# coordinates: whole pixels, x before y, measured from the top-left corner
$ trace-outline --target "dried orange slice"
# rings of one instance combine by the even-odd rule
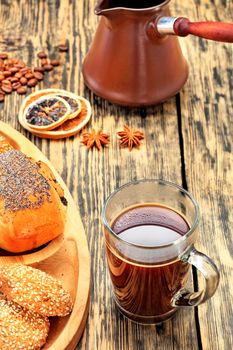
[[[31,101],[35,101],[37,99],[43,97],[41,96],[46,96],[55,95],[61,98],[62,98],[69,104],[71,111],[68,119],[72,119],[76,117],[81,112],[82,106],[78,96],[71,92],[65,91],[67,90],[57,89],[43,89],[45,90],[40,90],[33,93],[30,96]]]
[[[44,130],[36,130],[32,128],[29,124],[25,122],[24,114],[26,109],[30,104],[39,99],[50,96],[54,94],[58,96],[62,96],[67,91],[59,89],[47,89],[43,90],[40,90],[33,93],[26,97],[23,102],[20,108],[19,113],[19,121],[22,126],[29,131],[35,135],[40,137],[47,138],[56,139],[73,136],[77,133],[87,124],[91,117],[92,113],[92,109],[89,101],[83,97],[67,92],[67,93],[75,96],[79,101],[81,106],[81,110],[79,114],[75,117],[71,119],[67,119],[59,126],[54,129],[48,131]]]
[[[80,111],[81,113],[82,106],[80,101],[78,97],[74,94],[70,92],[62,91],[64,92],[58,93],[54,92],[55,95],[64,99],[69,105],[71,109],[71,111],[69,115],[68,119],[72,119],[79,115]]]
[[[33,129],[38,130],[45,130],[43,131],[51,130],[57,127],[62,124],[65,120],[69,118],[69,115],[71,110],[69,104],[65,100],[60,97],[53,95],[55,96],[45,96],[33,102],[25,109],[24,114],[24,119],[27,124]]]

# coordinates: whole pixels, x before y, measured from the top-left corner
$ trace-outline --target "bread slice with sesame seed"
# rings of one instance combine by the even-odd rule
[[[36,313],[25,309],[12,301],[7,300],[4,295],[0,294],[0,350],[21,350],[39,350],[45,343],[48,335],[49,329],[49,322],[48,318],[40,315]]]
[[[66,316],[71,312],[73,304],[70,293],[63,288],[60,281],[38,269],[20,264],[11,264],[0,266],[0,291],[6,295],[7,299],[15,302],[25,308],[44,316]]]

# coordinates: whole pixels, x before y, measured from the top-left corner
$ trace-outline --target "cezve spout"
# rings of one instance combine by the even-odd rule
[[[108,12],[113,10],[113,8],[112,8],[109,0],[104,0],[100,1],[96,6],[95,9],[95,13],[96,15],[100,15],[108,13]]]

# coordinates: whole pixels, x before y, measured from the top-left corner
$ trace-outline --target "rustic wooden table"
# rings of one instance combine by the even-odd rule
[[[59,141],[42,140],[33,136],[22,128],[17,120],[17,116],[23,97],[15,94],[8,96],[0,108],[0,118],[18,130],[38,146],[55,166],[67,184],[80,211],[88,239],[92,263],[92,280],[90,313],[85,331],[77,349],[100,350],[136,349],[140,350],[165,349],[189,350],[194,349],[229,350],[233,348],[232,278],[233,184],[232,186],[233,164],[233,46],[229,44],[214,43],[192,37],[181,39],[183,51],[189,63],[190,73],[188,82],[179,94],[165,103],[154,107],[138,109],[118,107],[95,96],[84,86],[81,70],[82,62],[91,43],[98,21],[94,14],[95,0],[60,1],[16,0],[0,2],[0,51],[6,51],[13,57],[20,57],[30,64],[36,65],[36,53],[42,49],[48,51],[51,57],[57,57],[56,45],[66,41],[69,45],[69,53],[63,56],[63,64],[35,89],[51,87],[67,89],[88,98],[93,105],[93,116],[86,129],[100,128],[111,134],[111,146],[98,153],[96,149],[89,151],[80,144],[80,135]],[[119,314],[111,297],[110,282],[106,266],[103,244],[103,229],[101,221],[101,212],[104,200],[116,187],[131,180],[141,178],[163,178],[182,185],[193,193],[200,205],[201,213],[200,236],[197,248],[212,257],[220,269],[221,281],[215,296],[203,305],[193,310],[183,309],[170,321],[161,326],[144,327],[130,323]],[[203,0],[184,1],[172,0],[171,5],[172,13],[186,16],[192,19],[217,20],[232,22],[233,5],[232,0],[221,1]],[[140,150],[135,149],[131,152],[119,148],[116,133],[125,124],[141,130],[145,133],[145,139]],[[203,281],[194,272],[193,283],[195,289],[202,286]]]

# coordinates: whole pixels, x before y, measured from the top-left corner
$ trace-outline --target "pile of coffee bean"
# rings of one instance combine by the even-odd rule
[[[21,95],[26,94],[27,92],[27,88],[31,88],[37,86],[38,82],[43,80],[45,72],[51,72],[55,67],[60,65],[60,61],[57,59],[53,59],[49,60],[47,54],[44,52],[39,52],[37,55],[40,61],[38,67],[31,67],[27,66],[23,60],[16,58],[9,58],[7,53],[0,53],[0,102],[4,102],[5,96],[6,94],[10,94],[14,91]],[[69,48],[65,45],[60,45],[58,48],[60,52],[67,52]]]

